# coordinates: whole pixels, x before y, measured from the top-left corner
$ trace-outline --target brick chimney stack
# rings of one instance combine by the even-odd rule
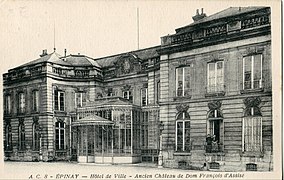
[[[206,14],[204,13],[203,12],[203,8],[201,8],[201,14],[199,14],[199,9],[196,10],[196,15],[191,18],[195,21],[193,22],[195,22],[200,20],[204,18],[205,16],[206,18]]]

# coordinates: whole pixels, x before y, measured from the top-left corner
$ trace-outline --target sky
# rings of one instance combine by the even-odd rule
[[[139,49],[160,45],[160,37],[174,33],[176,28],[184,26],[193,22],[192,18],[195,14],[197,9],[204,8],[204,12],[209,16],[231,6],[238,6],[257,5],[246,1],[236,1],[239,3],[224,1],[214,1],[210,3],[206,1],[140,1],[83,1],[75,0],[66,2],[62,0],[56,1],[49,0],[33,1],[0,0],[0,37],[1,41],[0,46],[1,74],[11,68],[13,68],[32,60],[37,59],[44,49],[51,53],[55,44],[57,54],[64,55],[64,49],[67,48],[67,54],[83,54],[95,58],[136,50],[138,49],[137,16],[137,8],[139,8]]]

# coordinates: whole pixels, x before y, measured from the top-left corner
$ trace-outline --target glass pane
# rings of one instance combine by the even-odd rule
[[[186,96],[190,95],[190,67],[184,67],[184,76],[185,74],[184,81],[184,88],[185,92],[184,95]]]
[[[214,92],[215,90],[215,63],[209,63],[208,66],[208,92]]]
[[[255,55],[254,58],[254,70],[253,74],[254,72],[253,88],[260,88],[261,86],[261,77],[262,79],[261,74],[261,55]]]
[[[64,93],[61,92],[60,95],[60,111],[64,111]]]
[[[250,56],[246,57],[244,59],[244,89],[251,89],[252,73],[251,71],[252,67],[251,68],[252,61],[252,57]]]
[[[219,61],[218,63],[217,61],[217,70],[216,74],[217,72],[216,82],[217,80],[216,85],[216,90],[218,91],[222,91],[224,90],[223,86],[224,87],[223,68],[223,61]]]
[[[177,96],[183,96],[183,68],[177,68],[176,71],[176,76],[177,88],[176,86],[177,92]]]

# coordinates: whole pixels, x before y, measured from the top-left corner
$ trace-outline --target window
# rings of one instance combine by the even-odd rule
[[[141,144],[143,148],[148,148],[148,126],[149,116],[149,112],[142,112],[141,128]]]
[[[131,102],[133,102],[133,96],[131,91],[129,90],[127,91],[123,91],[123,98],[127,99]]]
[[[76,107],[81,107],[84,105],[82,104],[86,102],[86,93],[84,92],[78,92],[76,93],[75,94],[75,103]]]
[[[19,144],[19,150],[25,150],[25,127],[23,119],[20,119],[18,130]]]
[[[176,68],[176,96],[188,96],[190,91],[190,67],[188,66],[184,67],[182,67]]]
[[[216,109],[210,111],[208,117],[208,125],[207,123],[208,129],[208,135],[210,135],[210,136],[206,138],[206,152],[208,153],[221,152],[223,149],[222,144],[223,146],[223,136],[224,132],[223,127],[223,118],[221,113],[220,110]]]
[[[109,97],[114,96],[116,96],[115,91],[114,92],[113,88],[108,88],[107,93],[108,98]]]
[[[25,97],[23,92],[22,92],[18,94],[18,112],[20,113],[24,113],[25,109]]]
[[[142,106],[146,106],[148,103],[148,89],[146,88],[142,88],[141,91],[141,104]]]
[[[182,112],[178,114],[176,122],[176,151],[179,152],[190,152],[191,147],[190,138],[190,117],[188,113],[186,112]]]
[[[208,69],[207,78],[207,92],[209,93],[213,92],[217,92],[224,91],[224,62],[222,61],[218,61],[216,62],[212,62],[207,64]]]
[[[253,89],[262,88],[262,55],[260,54],[256,54],[258,55],[247,56],[243,58],[243,89]]]
[[[243,120],[243,129],[242,133],[243,147],[243,151],[246,152],[246,151],[253,152],[261,152],[262,150],[262,119],[260,109],[257,107],[251,107],[246,109],[245,116]]]
[[[54,93],[54,108],[55,110],[64,111],[65,107],[64,108],[65,104],[65,93],[62,91],[55,90]]]
[[[157,99],[157,103],[159,103],[160,97],[160,81],[158,81],[157,84],[157,90],[156,95]]]
[[[37,112],[38,112],[39,108],[39,91],[38,90],[34,90],[32,93],[32,111]]]
[[[56,150],[61,150],[65,148],[65,123],[63,122],[56,122],[55,125],[55,131],[56,131],[55,133],[56,137],[55,136],[56,141],[55,139],[56,143]]]
[[[38,121],[34,122],[32,127],[33,127],[32,131],[33,129],[33,150],[39,150],[40,148],[40,127],[38,122],[36,122]]]
[[[9,122],[6,126],[5,131],[5,150],[12,150],[12,130],[11,125]]]
[[[11,112],[11,96],[10,95],[6,95],[5,97],[4,104],[4,113],[6,114],[10,114]]]

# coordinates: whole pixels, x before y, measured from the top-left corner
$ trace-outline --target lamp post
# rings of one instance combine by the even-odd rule
[[[163,122],[160,122],[159,126],[160,134],[159,150],[158,161],[158,168],[163,168],[163,162],[162,147],[162,131],[164,130],[164,126]]]

